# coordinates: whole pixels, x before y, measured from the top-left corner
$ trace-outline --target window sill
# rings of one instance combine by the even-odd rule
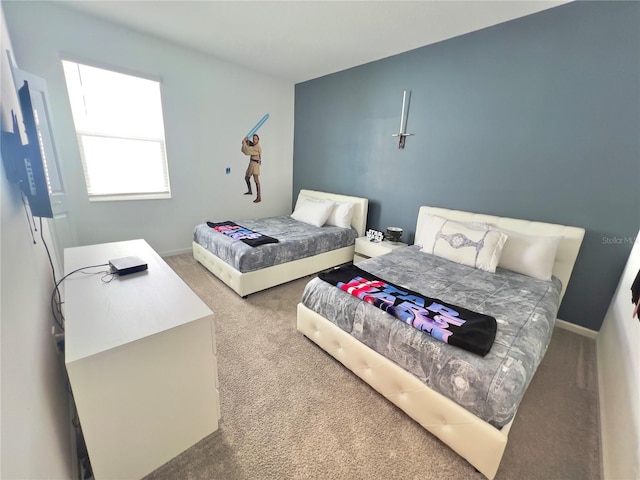
[[[97,195],[89,196],[89,201],[92,202],[119,201],[144,200],[168,199],[172,198],[170,192],[165,193],[159,193],[137,194],[125,194],[103,195]]]

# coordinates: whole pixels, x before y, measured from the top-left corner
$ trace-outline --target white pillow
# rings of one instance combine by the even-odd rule
[[[346,228],[350,228],[354,210],[354,204],[347,202],[336,202],[326,222],[327,225],[331,225]]]
[[[429,214],[425,219],[420,237],[423,247],[420,251],[432,254],[445,259],[493,273],[500,259],[504,245],[508,237],[505,233],[485,227],[460,223]]]
[[[550,281],[551,279],[557,251],[561,238],[560,236],[541,236],[527,235],[513,232],[503,229],[498,229],[509,236],[505,244],[503,250],[498,266],[502,268],[506,269],[542,280]]]
[[[299,221],[311,224],[321,228],[324,225],[328,218],[335,203],[329,200],[313,199],[306,197],[302,197],[296,204],[294,211],[291,215],[291,217]]]

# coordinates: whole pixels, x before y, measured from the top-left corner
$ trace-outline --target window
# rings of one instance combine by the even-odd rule
[[[164,129],[159,82],[64,60],[62,60],[89,198],[93,201],[162,198],[171,198],[164,135]]]

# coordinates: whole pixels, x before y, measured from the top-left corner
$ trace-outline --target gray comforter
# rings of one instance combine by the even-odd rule
[[[270,244],[252,247],[239,240],[234,240],[215,231],[205,224],[196,225],[194,232],[194,241],[242,273],[249,272],[315,255],[354,244],[358,235],[356,229],[331,226],[317,227],[294,219],[289,216],[280,216],[260,219],[242,220],[232,220],[238,224],[249,229],[277,239],[279,243]]]
[[[302,303],[337,325],[360,341],[416,376],[432,389],[442,394],[497,428],[501,428],[512,419],[550,341],[559,304],[561,283],[555,276],[550,283],[501,269],[492,274],[420,252],[415,245],[358,263],[359,267],[390,282],[431,297],[481,313],[493,316],[497,319],[497,335],[490,352],[482,357],[441,342],[396,319],[390,315],[317,278],[308,283],[303,293]]]

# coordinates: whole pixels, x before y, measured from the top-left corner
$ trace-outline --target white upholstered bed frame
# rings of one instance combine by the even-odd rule
[[[354,245],[323,253],[313,256],[245,273],[240,272],[194,241],[192,245],[194,258],[242,297],[278,285],[336,266],[352,261],[354,254]],[[299,191],[298,200],[303,196],[319,199],[328,199],[338,202],[350,202],[354,204],[354,211],[351,226],[357,230],[359,236],[363,236],[365,232],[368,209],[368,199],[324,192],[303,189]]]
[[[501,429],[496,428],[444,396],[432,390],[416,377],[360,342],[328,320],[299,303],[297,313],[297,329],[307,337],[343,364],[376,390],[455,451],[489,479],[494,478],[502,458],[513,419]],[[562,281],[561,300],[569,281],[585,232],[582,228],[522,220],[433,207],[423,206],[419,211],[416,232],[420,232],[424,216],[428,213],[460,222],[482,222],[516,232],[534,235],[561,236],[560,242],[552,273]]]

